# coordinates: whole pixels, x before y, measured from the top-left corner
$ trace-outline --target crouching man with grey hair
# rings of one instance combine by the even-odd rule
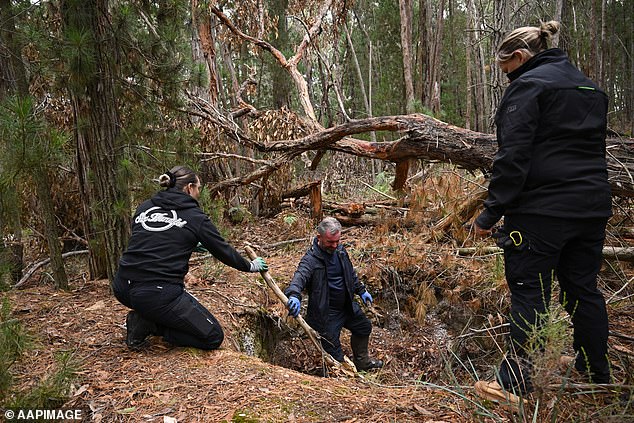
[[[358,303],[353,300],[355,294],[359,295],[364,304],[372,303],[372,297],[358,278],[345,248],[340,244],[341,232],[341,224],[336,218],[328,217],[319,222],[317,233],[312,245],[303,257],[285,293],[289,299],[287,305],[290,315],[294,317],[298,316],[301,308],[302,293],[305,289],[308,294],[308,305],[306,315],[306,322],[321,335],[323,348],[335,359],[342,362],[344,357],[340,341],[341,331],[344,327],[351,331],[351,345],[354,363],[358,370],[369,370],[383,367],[383,361],[369,358],[368,349],[369,339],[373,326],[361,309]]]

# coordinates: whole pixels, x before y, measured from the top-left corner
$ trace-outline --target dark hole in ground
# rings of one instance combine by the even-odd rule
[[[445,288],[428,280],[418,272],[417,278],[406,272],[390,268],[382,273],[383,287],[375,296],[375,314],[366,309],[366,315],[373,321],[373,333],[370,344],[370,354],[386,361],[386,366],[381,372],[381,381],[390,383],[412,380],[435,382],[446,380],[448,370],[452,376],[471,380],[468,369],[459,363],[482,355],[487,348],[476,338],[455,342],[456,336],[464,331],[465,325],[474,325],[479,318],[461,301],[449,298]],[[316,375],[323,375],[323,363],[318,351],[294,320],[259,311],[245,315],[239,337],[239,347],[244,353],[258,357],[270,363],[305,373]],[[352,357],[349,341],[350,334],[345,328],[341,337],[342,347],[347,357]],[[447,366],[448,361],[457,364],[455,371]],[[421,284],[425,284],[426,294],[421,297]],[[421,307],[425,308],[422,319]]]

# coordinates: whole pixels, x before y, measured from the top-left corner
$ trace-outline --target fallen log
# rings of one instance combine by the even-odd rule
[[[602,253],[604,259],[609,259],[630,262],[634,262],[634,247],[624,247],[604,246]],[[460,256],[472,256],[476,254],[501,254],[504,252],[501,248],[493,246],[487,246],[485,247],[469,247],[459,248],[456,253]]]
[[[321,180],[317,180],[284,192],[280,195],[281,199],[296,198],[302,197],[310,195],[314,187],[321,184]]]
[[[303,122],[303,130],[310,134],[301,138],[266,142],[250,139],[231,121],[227,119],[201,99],[191,98],[190,113],[206,120],[224,131],[227,136],[244,145],[262,152],[276,152],[280,154],[246,175],[219,182],[209,187],[213,193],[230,188],[249,184],[274,172],[304,152],[332,150],[367,158],[387,161],[397,164],[401,163],[400,176],[404,175],[405,161],[412,159],[417,159],[450,163],[470,171],[481,171],[486,174],[490,171],[497,148],[495,135],[476,132],[449,124],[423,114],[387,116],[347,121],[346,123],[325,129],[298,118],[296,122]],[[610,135],[606,140],[606,153],[608,176],[614,197],[634,198],[634,139]],[[375,142],[352,138],[353,135],[378,131],[399,132],[405,135],[396,141]]]
[[[323,216],[322,205],[321,180],[317,180],[285,192],[281,194],[281,199],[297,198],[305,196],[309,196],[311,217],[317,220],[321,220],[322,216]]]
[[[367,119],[355,122],[356,134],[361,126],[365,127],[365,132],[373,130],[400,130],[405,132],[406,136],[396,141],[378,143],[349,138],[341,139],[332,144],[331,149],[351,154],[399,163],[408,159],[421,159],[450,163],[470,171],[480,170],[486,173],[490,171],[497,148],[495,135],[476,132],[445,123],[429,116],[419,114],[395,116]],[[606,142],[606,156],[608,168],[608,176],[612,187],[613,195],[621,197],[634,197],[634,139],[622,137],[607,137]]]
[[[344,226],[375,226],[385,222],[384,218],[380,216],[364,216],[354,217],[341,214],[337,213],[334,213],[334,217]]]
[[[621,247],[605,246],[603,249],[603,257],[609,259],[613,259],[617,260],[630,262],[634,262],[634,247]]]

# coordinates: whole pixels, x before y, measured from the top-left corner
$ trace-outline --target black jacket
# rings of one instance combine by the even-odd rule
[[[192,252],[199,242],[219,260],[225,264],[242,271],[249,271],[250,263],[225,241],[208,217],[199,207],[198,202],[188,194],[176,189],[171,188],[161,191],[138,207],[132,220],[132,235],[127,249],[120,259],[118,273],[121,278],[141,282],[161,281],[182,283],[188,269],[189,260]]]
[[[323,251],[319,248],[316,237],[312,245],[301,259],[297,269],[289,285],[284,292],[287,297],[294,296],[301,300],[303,290],[307,291],[309,297],[306,318],[309,325],[318,332],[322,333],[328,329],[329,301],[329,288],[326,263]],[[344,279],[347,292],[347,306],[352,312],[352,299],[355,293],[361,296],[366,290],[365,285],[359,281],[347,252],[341,243],[335,252],[339,257],[343,270]]]
[[[611,217],[611,192],[607,177],[605,146],[607,119],[607,95],[570,63],[564,52],[558,49],[549,49],[536,55],[508,76],[511,81],[499,105],[496,116],[498,151],[495,157],[484,212],[477,217],[476,224],[485,229],[491,228],[503,215],[532,214],[568,218]]]

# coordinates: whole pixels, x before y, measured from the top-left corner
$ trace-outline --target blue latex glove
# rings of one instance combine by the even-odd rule
[[[297,297],[291,296],[288,300],[287,305],[288,311],[289,309],[289,313],[292,317],[296,317],[299,315],[301,307],[300,305],[300,301]]]
[[[368,301],[370,303],[373,303],[373,299],[371,295],[370,295],[368,291],[365,291],[362,295],[361,293],[361,298],[364,304],[367,305]]]
[[[261,257],[257,257],[257,258],[250,262],[250,272],[254,272],[267,271],[269,267],[265,260]]]

